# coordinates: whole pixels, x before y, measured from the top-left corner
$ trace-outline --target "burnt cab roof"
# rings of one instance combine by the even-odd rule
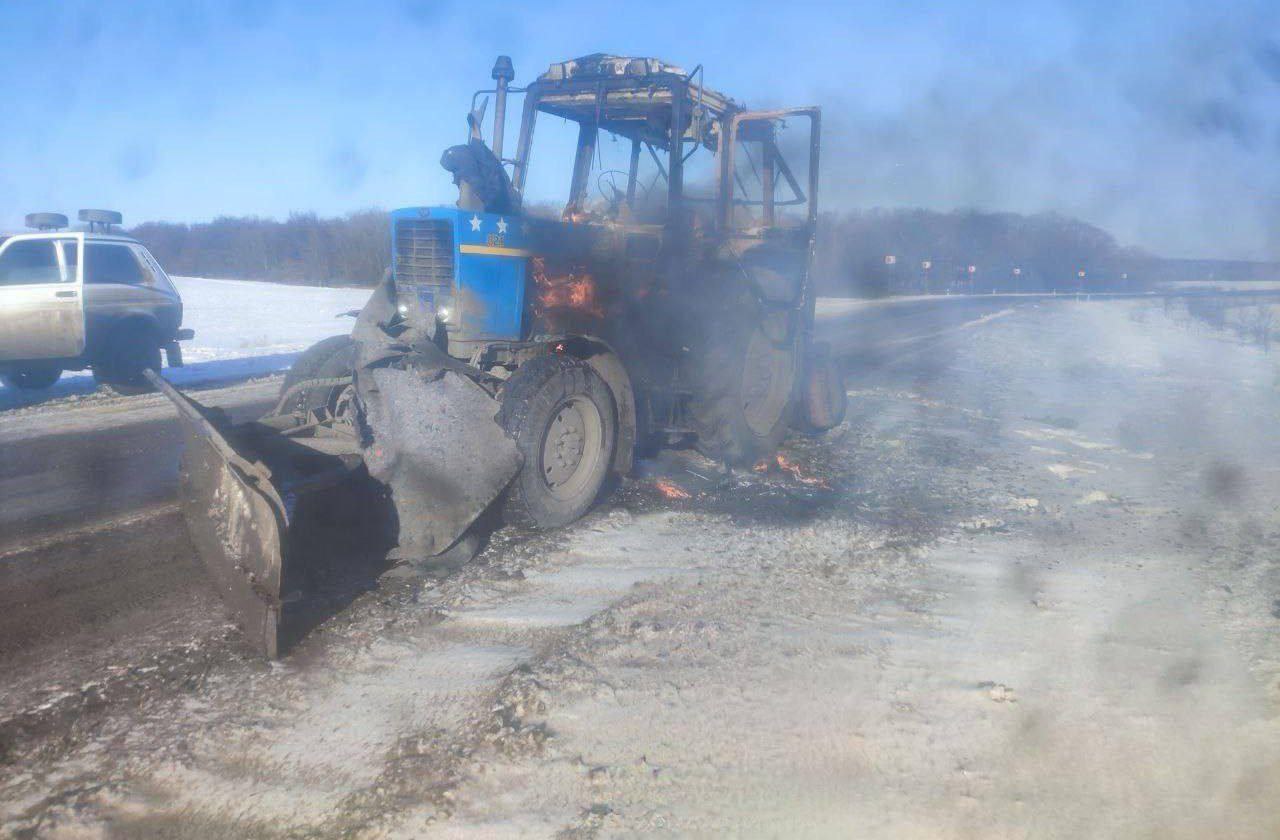
[[[527,88],[539,110],[578,122],[598,122],[601,127],[625,136],[642,138],[665,148],[662,128],[652,123],[668,116],[676,95],[683,98],[683,111],[687,116],[700,107],[711,121],[745,109],[742,104],[703,85],[701,65],[689,74],[680,67],[657,58],[633,57],[598,53],[553,64]]]

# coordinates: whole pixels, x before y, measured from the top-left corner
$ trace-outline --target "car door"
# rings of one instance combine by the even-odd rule
[[[138,316],[154,320],[164,329],[176,329],[175,319],[181,318],[177,296],[166,283],[161,283],[149,263],[140,256],[138,246],[130,242],[109,240],[90,240],[85,243],[83,272],[90,347],[97,349],[121,319]]]
[[[5,241],[0,250],[0,361],[75,358],[84,351],[85,339],[82,276],[79,266],[80,236],[68,235],[63,237],[17,236]]]

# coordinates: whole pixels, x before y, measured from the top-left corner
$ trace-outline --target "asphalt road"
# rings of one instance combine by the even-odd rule
[[[5,456],[0,461],[0,557],[50,534],[91,526],[153,506],[173,502],[182,432],[169,405],[149,396],[143,406],[132,407],[127,398],[99,407],[54,407],[5,418],[0,437]],[[260,415],[270,406],[275,385],[252,385],[211,391],[210,403],[225,406],[236,421]],[[67,424],[68,414],[80,415],[76,424]]]
[[[186,634],[212,631],[225,619],[210,595],[175,501],[182,434],[170,406],[160,396],[50,406],[0,415],[0,647],[0,667],[14,674],[73,650],[81,666],[94,666],[127,656],[134,646],[152,644],[166,626],[180,628]],[[924,352],[941,339],[1009,311],[1016,303],[1004,298],[934,299],[925,301],[887,302],[825,302],[819,313],[819,337],[830,342],[850,370],[850,387],[893,359]],[[278,383],[266,380],[195,394],[200,401],[226,409],[236,422],[260,415],[271,405]]]

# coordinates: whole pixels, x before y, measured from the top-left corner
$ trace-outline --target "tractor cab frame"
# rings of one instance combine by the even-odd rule
[[[778,208],[803,207],[803,221],[810,234],[816,228],[822,110],[816,106],[755,111],[704,85],[701,64],[689,73],[653,58],[629,58],[597,54],[553,65],[526,88],[508,85],[514,74],[509,58],[500,57],[493,72],[498,87],[477,91],[472,100],[473,114],[481,96],[496,96],[491,149],[509,169],[516,191],[525,192],[535,130],[540,115],[559,117],[578,124],[579,133],[565,218],[569,220],[586,210],[592,162],[602,131],[624,139],[630,143],[630,166],[626,173],[625,206],[635,211],[641,159],[646,155],[653,160],[665,185],[668,209],[677,210],[686,202],[715,204],[715,226],[724,231],[774,227],[778,222]],[[689,159],[702,149],[716,158],[714,197],[686,195],[684,172]],[[525,95],[515,158],[503,157],[508,94]],[[777,130],[789,120],[808,121],[808,148],[781,149]],[[797,177],[788,158],[807,155],[805,178]],[[746,161],[757,182],[751,190],[738,167]],[[739,209],[760,207],[761,218],[744,217]],[[780,182],[790,194],[778,196]]]
[[[674,438],[695,434],[703,443],[723,436],[724,410],[706,411],[705,394],[726,368],[748,380],[732,389],[747,406],[744,428],[751,445],[707,445],[716,455],[739,461],[771,451],[787,424],[787,408],[796,395],[812,340],[814,305],[810,272],[817,224],[821,119],[817,106],[756,111],[705,85],[700,64],[691,73],[657,59],[596,54],[554,64],[525,88],[510,86],[514,73],[509,59],[500,58],[492,71],[497,86],[473,95],[473,116],[482,97],[495,96],[490,146],[527,202],[531,171],[554,163],[537,157],[536,129],[549,118],[565,119],[578,127],[567,196],[557,224],[537,226],[532,252],[544,255],[531,273],[536,285],[543,274],[592,278],[597,319],[566,311],[550,319],[532,285],[527,296],[534,303],[529,333],[555,337],[587,334],[604,340],[620,357],[634,387],[641,438],[647,433]],[[503,157],[508,96],[524,95],[514,157]],[[606,169],[600,150],[606,139],[621,140],[628,152],[625,168]],[[757,334],[764,337],[739,347],[726,337]]]

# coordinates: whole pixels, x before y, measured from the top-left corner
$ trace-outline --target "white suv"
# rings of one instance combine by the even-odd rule
[[[88,231],[68,231],[66,217],[59,214],[30,214],[26,223],[40,232],[0,237],[0,380],[12,388],[47,388],[56,382],[64,370],[92,369],[96,379],[123,393],[147,390],[142,370],[161,367],[160,350],[165,350],[170,367],[182,365],[179,340],[191,338],[194,332],[181,329],[182,307],[180,296],[154,257],[136,240],[110,232],[111,225],[121,223],[118,212],[80,211],[80,219],[88,223]]]

